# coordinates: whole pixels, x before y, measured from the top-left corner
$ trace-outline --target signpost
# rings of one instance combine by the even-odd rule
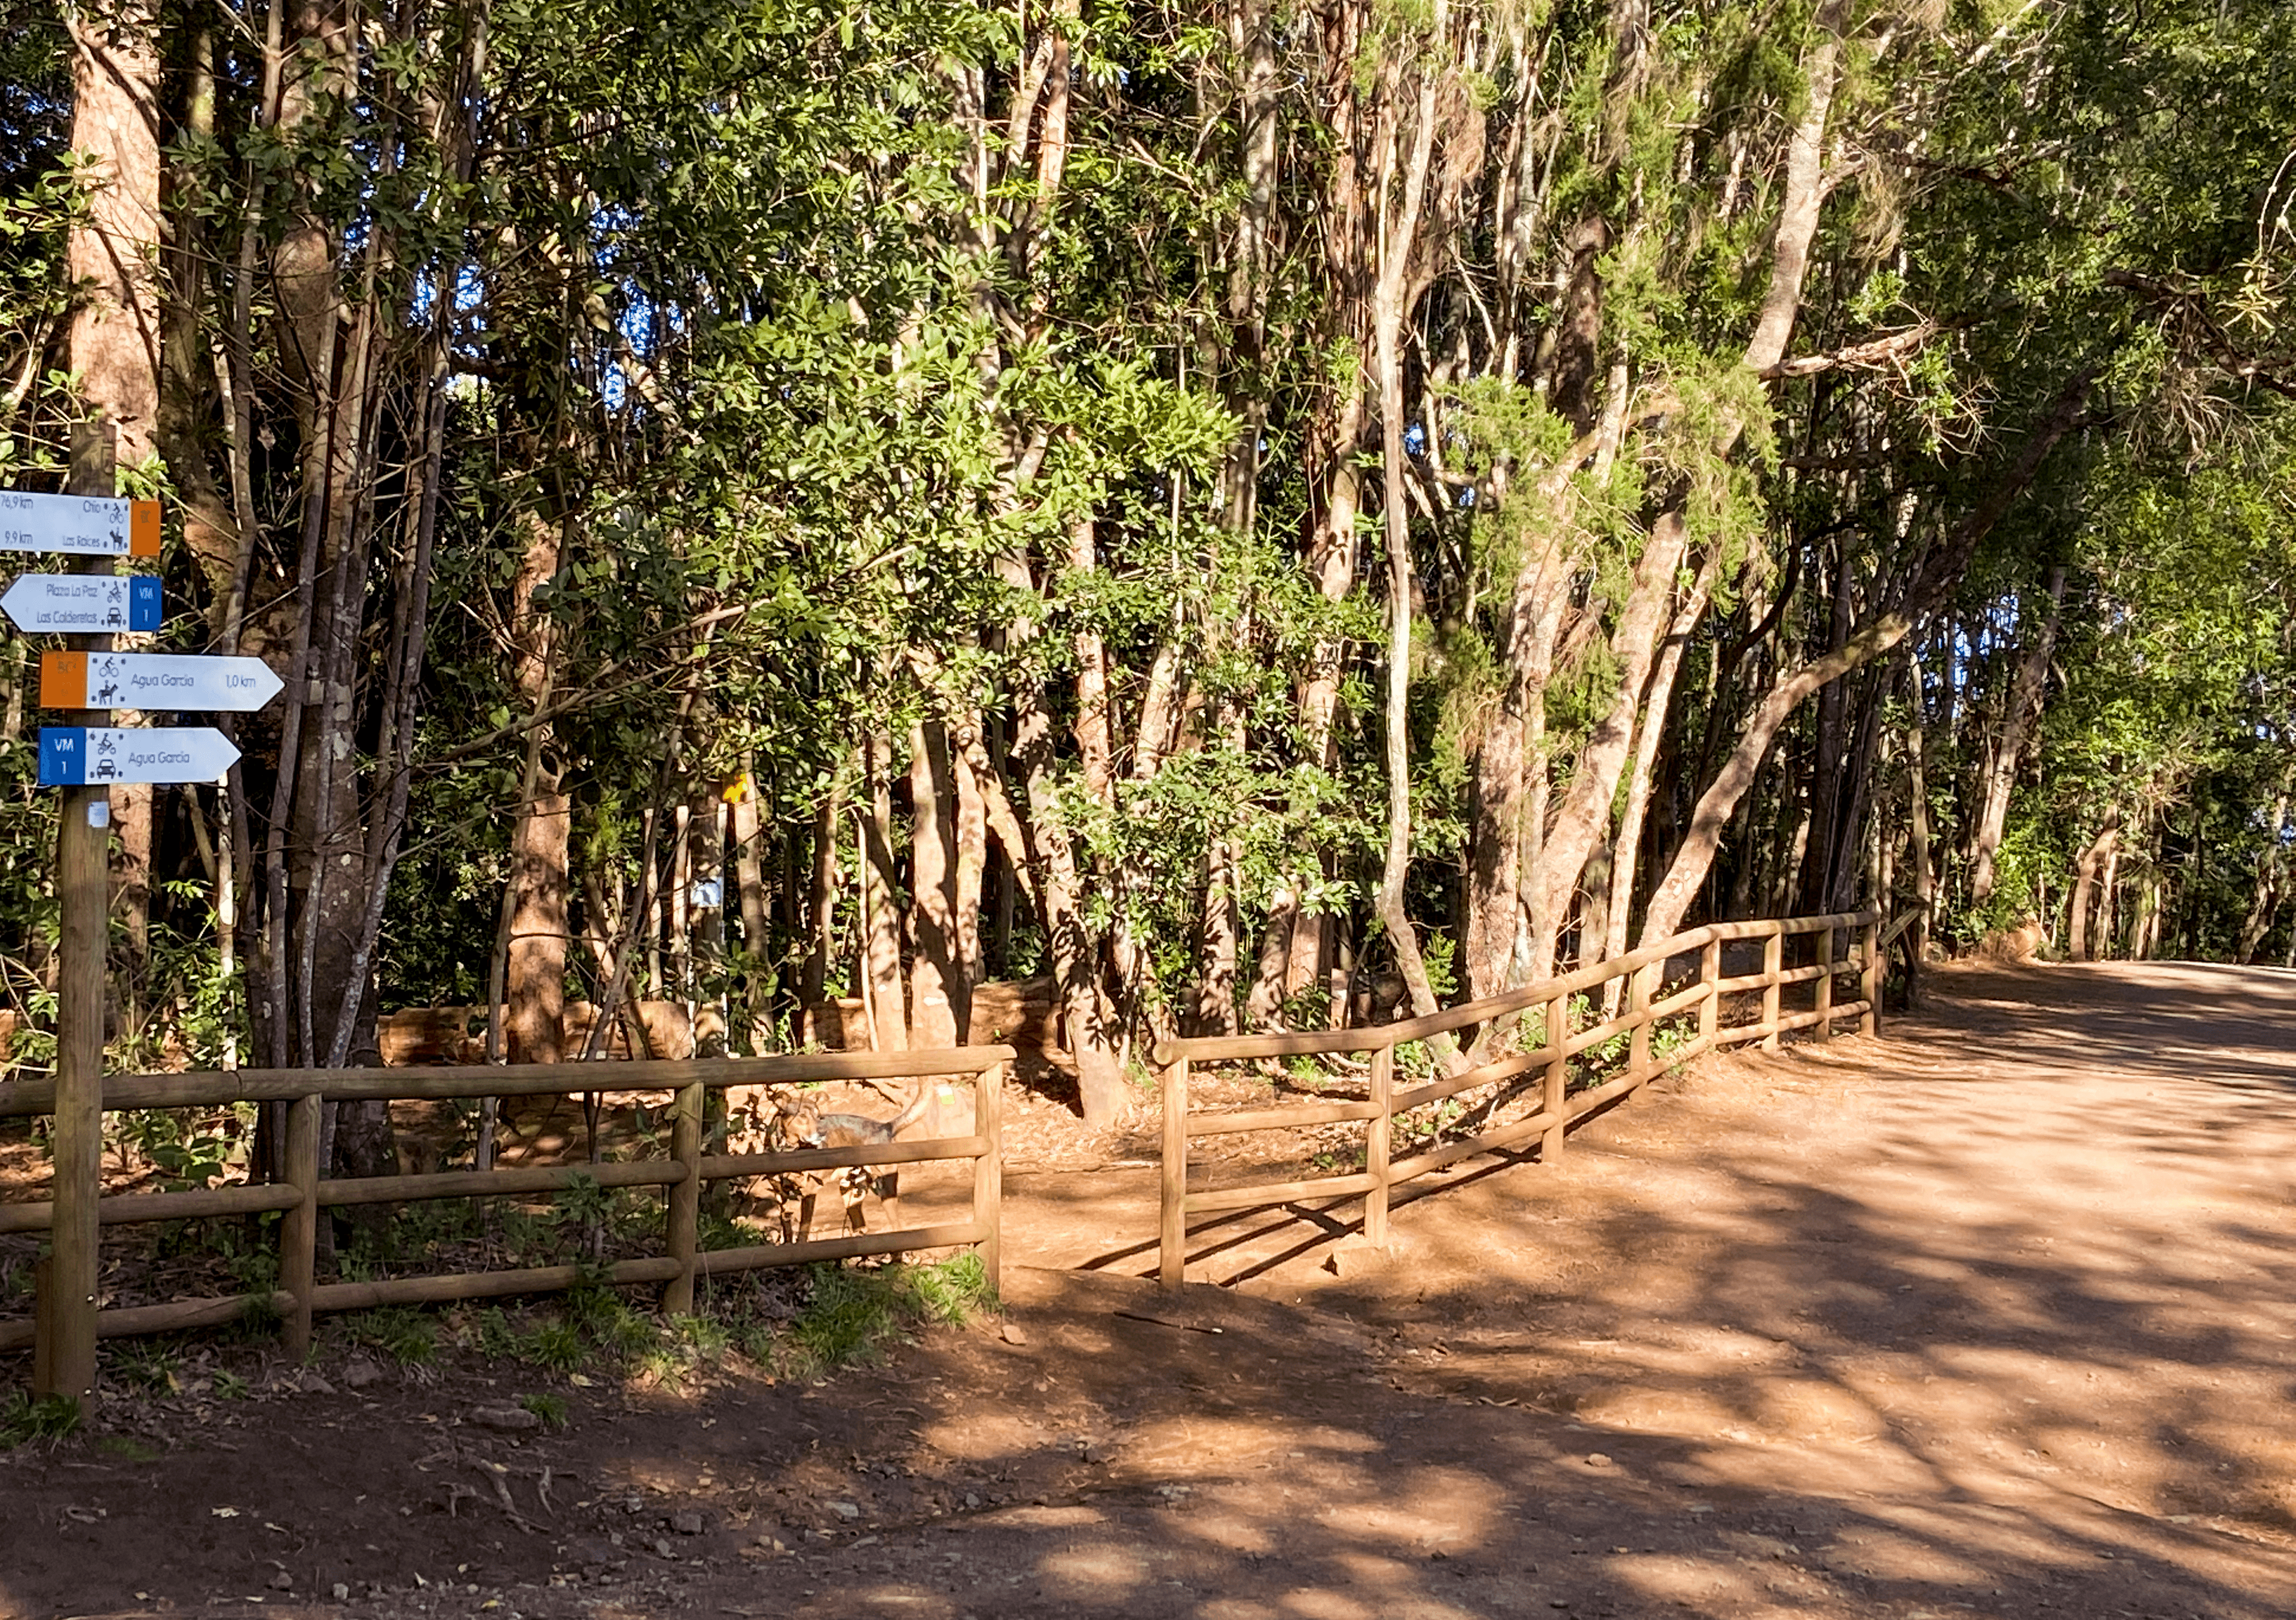
[[[105,559],[159,556],[161,528],[158,503],[116,500],[115,430],[101,420],[77,435],[68,495],[0,490],[0,551],[62,552],[85,557],[78,573],[23,575],[0,594],[0,610],[21,631],[69,635],[70,650],[42,653],[40,703],[82,723],[41,728],[38,781],[61,789],[55,883],[61,918],[57,959],[55,1102],[50,1147],[53,1169],[50,1256],[38,1264],[34,1390],[84,1402],[94,1395],[103,1087],[111,787],[120,784],[189,784],[221,779],[241,757],[231,740],[212,727],[119,727],[91,724],[111,709],[254,711],[279,694],[283,683],[259,659],[115,652],[112,633],[158,630],[162,600],[158,577],[114,577]]]
[[[72,709],[207,710],[244,713],[262,708],[282,690],[283,683],[261,659],[256,658],[104,652],[44,652],[41,660],[40,704],[42,708]],[[207,773],[190,777],[163,780],[204,781],[219,773]]]
[[[20,575],[0,598],[0,609],[20,630],[34,633],[103,634],[115,631],[139,633],[159,630],[161,621],[160,580],[155,576],[50,575]]]
[[[0,550],[155,558],[160,552],[160,517],[159,503],[76,495],[48,495],[0,490]]]
[[[42,727],[40,737],[39,780],[42,786],[107,785],[130,783],[188,783],[211,781],[224,775],[241,757],[234,743],[212,728]]]

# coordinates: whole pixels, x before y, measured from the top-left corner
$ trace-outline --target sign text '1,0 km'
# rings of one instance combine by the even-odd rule
[[[41,654],[40,705],[45,708],[71,709],[211,710],[245,712],[260,708],[282,690],[283,683],[260,659],[250,657],[51,651]]]

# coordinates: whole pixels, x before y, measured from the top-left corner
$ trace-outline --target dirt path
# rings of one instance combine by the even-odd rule
[[[546,1438],[489,1436],[462,1420],[498,1391],[469,1368],[348,1395],[277,1373],[269,1399],[208,1411],[145,1457],[102,1439],[0,1457],[0,1616],[119,1613],[598,1616],[1202,1616],[1208,1620],[1538,1615],[1772,1617],[2147,1615],[2254,1620],[2296,1612],[2296,976],[2262,970],[2114,965],[1942,974],[1931,1012],[1887,1035],[1703,1066],[1585,1128],[1559,1161],[1475,1168],[1398,1209],[1391,1257],[1327,1271],[1336,1223],[1293,1212],[1207,1231],[1191,1269],[1235,1285],[1163,1297],[1151,1286],[1153,1171],[1012,1176],[1011,1342],[989,1329],[935,1336],[889,1369],[811,1389],[737,1381],[685,1398],[574,1388],[571,1428]],[[521,1520],[502,1512],[485,1473],[499,1463]]]

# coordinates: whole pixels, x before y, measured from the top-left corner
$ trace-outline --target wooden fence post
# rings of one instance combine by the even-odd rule
[[[1702,950],[1700,977],[1708,993],[1700,1004],[1699,1038],[1702,1050],[1711,1050],[1718,1032],[1718,987],[1721,978],[1722,942],[1718,939],[1710,939]]]
[[[280,1231],[280,1288],[295,1297],[281,1329],[283,1350],[299,1362],[308,1354],[311,1343],[317,1222],[322,1215],[317,1201],[321,1097],[316,1093],[295,1100],[289,1110],[284,1158],[287,1182],[299,1193],[300,1202],[283,1212]]]
[[[1761,1049],[1775,1051],[1779,1047],[1779,1027],[1781,1010],[1780,977],[1783,971],[1783,929],[1775,928],[1765,937],[1763,973],[1764,977]]]
[[[1830,1039],[1833,994],[1835,929],[1829,927],[1819,930],[1817,937],[1817,963],[1822,969],[1816,981],[1815,1008],[1816,1015],[1815,1026],[1816,1039],[1822,1042]]]
[[[1882,979],[1881,953],[1879,945],[1880,920],[1877,916],[1866,920],[1862,931],[1860,949],[1861,964],[1860,994],[1866,1005],[1860,1019],[1859,1034],[1868,1036],[1878,1035],[1881,1025]]]
[[[671,1158],[685,1168],[685,1177],[668,1188],[667,1205],[667,1240],[669,1256],[680,1265],[679,1274],[666,1284],[660,1305],[665,1314],[690,1315],[693,1313],[701,1182],[700,1167],[705,1086],[698,1081],[679,1088],[672,1109]]]
[[[1630,1034],[1628,1074],[1632,1084],[1629,1089],[1647,1079],[1652,1072],[1652,1024],[1646,1015],[1652,998],[1652,986],[1663,969],[1663,962],[1650,964],[1636,970],[1631,977],[1628,1004],[1630,1013],[1641,1019]]]
[[[973,1220],[987,1224],[988,1233],[977,1248],[992,1293],[1001,1289],[1001,1089],[1004,1068],[1001,1062],[987,1068],[977,1076],[975,1088],[974,1133],[986,1141],[985,1152],[974,1161]]]
[[[1545,1019],[1546,1044],[1550,1056],[1545,1070],[1542,1107],[1553,1120],[1542,1135],[1541,1159],[1553,1163],[1564,1147],[1567,1123],[1566,1102],[1568,1071],[1568,1048],[1570,1032],[1570,1008],[1567,994],[1551,998],[1547,1003]]]
[[[1186,1123],[1189,1062],[1184,1055],[1165,1065],[1161,1078],[1162,1128],[1161,1198],[1160,1217],[1159,1281],[1162,1289],[1177,1289],[1184,1280],[1185,1256],[1185,1201],[1187,1175],[1187,1145]]]
[[[1364,1235],[1368,1246],[1383,1248],[1387,1244],[1390,1206],[1389,1170],[1391,1154],[1393,1047],[1390,1043],[1375,1049],[1371,1055],[1370,1100],[1377,1111],[1367,1124],[1366,1171],[1373,1183],[1366,1194]]]

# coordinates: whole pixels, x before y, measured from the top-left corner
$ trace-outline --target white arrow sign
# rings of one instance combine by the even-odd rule
[[[161,619],[160,580],[154,576],[37,575],[20,576],[0,598],[0,608],[18,628],[28,632],[100,634],[111,631],[147,632],[160,629]]]
[[[41,706],[51,708],[250,711],[261,708],[282,690],[283,683],[260,659],[246,657],[51,651],[41,654]]]
[[[0,550],[157,557],[160,550],[160,509],[157,502],[0,491]]]
[[[95,785],[110,783],[184,783],[210,781],[223,776],[241,755],[232,742],[212,728],[44,728],[40,734],[39,781],[43,786]]]

